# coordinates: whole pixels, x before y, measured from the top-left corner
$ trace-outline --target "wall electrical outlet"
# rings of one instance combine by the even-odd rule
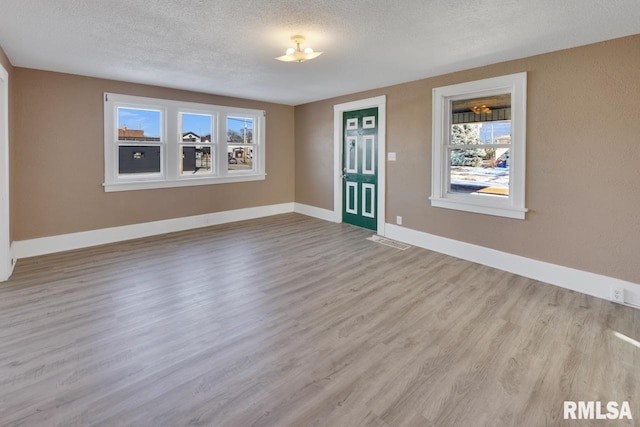
[[[397,216],[396,221],[397,225],[402,225],[402,216]]]
[[[624,303],[625,301],[625,292],[624,288],[620,287],[615,287],[615,286],[611,288],[611,297],[612,301],[620,303]]]

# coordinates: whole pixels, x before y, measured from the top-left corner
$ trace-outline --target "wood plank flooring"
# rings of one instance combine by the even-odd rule
[[[328,223],[294,213],[64,253],[20,260],[10,281],[0,285],[0,426],[379,426],[554,426],[631,425],[640,419],[640,349],[627,339],[640,341],[640,311],[415,247],[403,251],[366,240],[372,233],[349,225]],[[563,400],[630,401],[634,421],[563,421]]]

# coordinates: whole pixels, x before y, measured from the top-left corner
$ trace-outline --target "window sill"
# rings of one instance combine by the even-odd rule
[[[504,217],[524,220],[528,209],[524,208],[518,208],[506,206],[501,206],[481,204],[469,203],[463,200],[456,200],[440,198],[430,197],[431,202],[431,206],[436,207],[470,212]]]
[[[183,178],[175,180],[147,181],[117,182],[119,183],[104,183],[103,185],[105,192],[110,192],[127,191],[152,189],[181,187],[205,185],[221,184],[265,180],[267,174],[238,174],[230,176],[205,178]]]

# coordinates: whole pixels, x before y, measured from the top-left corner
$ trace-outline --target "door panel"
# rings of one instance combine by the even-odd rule
[[[351,214],[358,215],[358,183],[354,182],[346,182],[346,195],[345,212]]]
[[[362,186],[363,190],[362,201],[362,216],[369,218],[375,218],[375,209],[376,189],[374,184],[363,183]]]
[[[352,111],[343,113],[343,204],[343,221],[355,225],[373,230],[377,230],[377,155],[378,133],[377,123],[378,111],[376,107],[362,110]]]
[[[352,148],[356,147],[357,141],[357,137],[353,136],[350,136],[345,138],[346,141],[344,149],[346,154],[346,172],[351,173],[358,173],[358,150]]]
[[[363,137],[363,168],[362,173],[369,175],[375,175],[376,173],[374,161],[375,159],[375,135],[367,135]]]

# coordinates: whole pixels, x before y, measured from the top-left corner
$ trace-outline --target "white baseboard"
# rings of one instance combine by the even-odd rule
[[[299,203],[294,203],[294,212],[324,220],[332,222],[337,222],[335,213],[333,211],[325,209]]]
[[[9,251],[9,256],[4,267],[5,268],[0,268],[0,282],[2,282],[7,281],[10,277],[13,271],[15,263],[14,259],[12,258],[11,251]]]
[[[610,277],[532,259],[492,249],[430,234],[387,223],[386,228],[386,237],[416,246],[506,271],[526,277],[611,301],[611,291],[613,287],[624,289],[625,305],[640,308],[640,285],[630,282]]]
[[[203,227],[293,212],[294,208],[294,203],[279,204],[206,214],[123,226],[67,234],[13,242],[11,249],[14,258],[18,259],[94,246],[145,237]]]

